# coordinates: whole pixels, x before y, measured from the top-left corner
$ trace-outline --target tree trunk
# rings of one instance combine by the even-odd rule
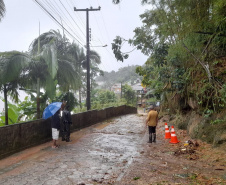
[[[7,93],[7,88],[5,84],[4,87],[4,93],[5,107],[5,125],[8,125],[8,106]]]
[[[82,109],[81,98],[81,82],[82,84],[81,79],[81,62],[79,65],[79,72],[80,78],[79,91],[79,103],[80,109]]]
[[[79,101],[80,109],[82,109],[81,98],[81,87],[79,87]]]
[[[209,69],[209,65],[208,64],[204,64],[204,62],[202,61],[193,54],[183,42],[182,41],[183,46],[194,59],[202,66],[206,73],[210,83],[212,84],[212,77],[211,73]]]
[[[40,78],[37,78],[37,119],[40,119]]]

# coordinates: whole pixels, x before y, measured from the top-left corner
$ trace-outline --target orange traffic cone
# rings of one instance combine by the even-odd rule
[[[171,136],[167,123],[165,123],[165,139],[170,139],[171,137]]]
[[[171,126],[171,133],[175,133],[174,126]]]
[[[174,130],[174,128],[172,125],[171,134],[171,138],[170,143],[175,144],[179,143],[180,142],[177,138],[176,134]]]

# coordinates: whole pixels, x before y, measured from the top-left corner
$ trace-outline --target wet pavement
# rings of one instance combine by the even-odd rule
[[[72,142],[68,143],[59,141],[60,147],[57,149],[51,149],[51,142],[46,143],[20,152],[0,161],[0,184],[3,185],[84,185],[110,184],[123,185],[138,185],[161,184],[165,185],[170,184],[198,184],[204,182],[200,184],[226,184],[220,177],[225,175],[225,153],[219,153],[218,159],[218,163],[210,161],[217,161],[203,156],[203,160],[190,160],[184,157],[178,157],[173,155],[174,151],[178,148],[179,144],[169,144],[169,140],[164,140],[164,122],[160,121],[157,130],[157,143],[147,144],[148,133],[144,123],[147,114],[132,114],[115,118],[78,131],[71,134]],[[182,145],[183,140],[187,139],[183,131],[177,132]],[[205,160],[209,160],[207,164]]]
[[[59,141],[60,146],[57,150],[50,147],[51,143],[50,142],[39,147],[40,150],[29,152],[33,149],[29,149],[0,161],[0,184],[10,185],[15,184],[21,185],[36,184],[40,185],[69,184],[112,184],[120,181],[129,165],[133,162],[133,158],[137,155],[139,155],[139,149],[141,145],[145,129],[144,124],[138,116],[134,115],[127,115],[95,125],[72,134],[73,143],[68,143]],[[26,151],[27,152],[32,154],[26,156]],[[24,158],[20,156],[24,154]]]

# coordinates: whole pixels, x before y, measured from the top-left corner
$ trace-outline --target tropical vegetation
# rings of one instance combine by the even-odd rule
[[[6,9],[5,10],[5,5],[3,0],[0,0],[0,23],[1,21],[4,16]]]
[[[174,113],[178,110],[195,110],[201,114],[209,114],[215,112],[219,112],[225,109],[226,101],[226,64],[226,1],[222,0],[196,0],[192,1],[170,0],[142,0],[141,3],[150,5],[150,9],[145,11],[140,17],[142,20],[143,26],[135,28],[133,39],[127,39],[117,36],[112,45],[112,48],[116,58],[121,61],[129,57],[121,52],[121,44],[127,40],[132,45],[149,57],[144,66],[137,67],[136,72],[143,77],[142,83],[147,87],[151,89],[155,89],[155,95],[161,99],[164,106]],[[121,1],[117,0],[113,3],[118,3]]]
[[[132,65],[131,66],[123,67],[118,69],[118,71],[114,71],[114,70],[110,72],[104,71],[103,75],[99,76],[95,78],[96,82],[102,83],[102,85],[98,85],[102,88],[105,89],[109,89],[116,83],[128,84],[132,84],[132,85],[136,83],[139,78],[140,81],[141,77],[136,72],[136,67],[138,67],[139,66]]]
[[[3,101],[5,102],[4,115],[1,113],[0,121],[5,123],[6,125],[25,120],[39,119],[43,111],[47,104],[56,101],[66,100],[72,109],[78,104],[82,105],[80,98],[86,94],[86,73],[83,71],[86,70],[86,57],[83,49],[74,43],[70,43],[68,39],[58,31],[50,30],[50,31],[42,34],[31,43],[28,52],[24,53],[16,51],[4,52],[0,53],[0,90],[4,95]],[[97,67],[101,62],[99,54],[92,50],[90,53],[90,72],[93,79],[98,75],[102,74],[102,71]],[[19,90],[24,90],[28,95],[22,103],[18,100]],[[77,91],[79,92],[79,100],[78,102],[75,96]],[[93,86],[95,85],[95,81],[91,81]],[[12,102],[8,103],[9,96]],[[16,106],[12,104],[16,102]],[[16,111],[15,107],[19,108]]]

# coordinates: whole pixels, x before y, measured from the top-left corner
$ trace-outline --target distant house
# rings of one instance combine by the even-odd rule
[[[138,79],[136,84],[135,82],[135,84],[131,86],[134,91],[136,92],[138,98],[139,97],[140,99],[141,100],[137,99],[137,105],[140,107],[145,107],[146,105],[146,99],[143,99],[145,95],[147,92],[146,88],[144,87],[142,87],[140,79],[139,81]]]
[[[142,83],[138,83],[136,84],[135,84],[131,86],[134,91],[136,91],[137,94],[146,94],[147,90],[146,92],[146,88],[142,87],[141,84]]]
[[[134,85],[131,85],[132,91],[133,89],[136,93],[137,94],[141,95],[145,95],[147,91],[146,88],[141,86],[141,81],[139,80],[138,79]],[[115,83],[111,88],[111,92],[112,91],[116,94],[120,94],[121,92],[121,85],[123,84],[119,83]]]
[[[120,94],[121,92],[121,84],[119,83],[114,84],[111,88],[111,92],[112,91],[116,94]]]

